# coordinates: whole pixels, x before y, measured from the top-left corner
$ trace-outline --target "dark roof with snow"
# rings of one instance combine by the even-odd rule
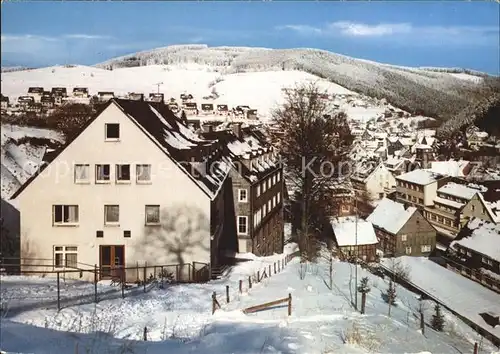
[[[215,141],[200,138],[192,131],[162,103],[120,99],[115,98],[106,103],[82,128],[79,133],[72,138],[59,150],[51,156],[51,162],[84,131],[87,127],[91,125],[102,112],[111,104],[115,104],[163,151],[176,162],[183,162],[183,166],[177,166],[197,183],[200,188],[211,198],[215,197],[225,178],[229,169],[227,157],[219,154],[209,162],[214,164],[214,168],[208,170],[212,175],[206,173],[207,167],[203,162],[192,163],[191,157],[197,156],[199,160],[209,154],[210,149],[214,150]],[[16,198],[48,164],[44,164],[20,189],[15,192],[12,198]]]

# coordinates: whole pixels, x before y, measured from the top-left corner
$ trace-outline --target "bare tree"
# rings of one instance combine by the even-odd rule
[[[272,142],[279,150],[286,172],[286,178],[297,190],[296,195],[297,201],[300,205],[299,247],[302,257],[306,260],[316,260],[318,246],[316,242],[323,230],[329,206],[326,190],[330,187],[335,177],[342,174],[337,167],[343,162],[348,160],[348,153],[353,139],[344,112],[333,110],[328,101],[322,98],[323,94],[315,83],[298,85],[293,89],[285,91],[285,104],[273,111],[274,128],[269,130]]]

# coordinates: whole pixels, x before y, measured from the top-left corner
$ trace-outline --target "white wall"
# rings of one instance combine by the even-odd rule
[[[146,262],[150,265],[170,264],[195,261],[208,263],[210,259],[210,198],[184,173],[116,106],[112,104],[18,196],[21,216],[21,244],[23,257],[52,259],[54,245],[78,246],[78,262],[94,265],[99,263],[99,245],[125,245],[126,265],[130,266]],[[52,206],[56,204],[79,204],[79,226],[52,226]],[[162,218],[169,221],[170,230],[166,231],[160,226],[145,226],[145,208],[147,204],[160,205]],[[104,226],[104,204],[118,204],[120,208],[120,226]],[[74,184],[73,162],[90,164],[90,184]],[[152,164],[152,183],[147,185],[135,184],[135,164]],[[94,164],[111,163],[111,183],[106,185],[95,184]],[[116,163],[131,164],[131,184],[115,184],[115,167]],[[104,142],[104,123],[120,123],[120,142]],[[96,230],[104,230],[104,238],[96,238]],[[131,238],[123,238],[123,230],[131,230]],[[181,256],[175,254],[174,249],[182,249]]]
[[[438,183],[434,182],[424,186],[424,205],[426,206],[430,206],[434,205],[434,199],[435,199],[437,195]]]
[[[366,189],[373,199],[380,199],[379,196],[380,193],[385,193],[385,188],[390,189],[396,187],[396,180],[392,173],[382,164],[379,164],[373,172],[368,178],[366,182]]]

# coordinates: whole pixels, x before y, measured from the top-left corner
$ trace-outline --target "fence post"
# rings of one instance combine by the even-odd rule
[[[228,303],[230,302],[229,289],[229,285],[226,285],[226,302]]]
[[[147,328],[145,325],[143,332],[143,340],[146,341],[147,341]]]
[[[268,269],[269,273],[269,277],[271,277],[271,273],[272,275],[271,270],[271,266],[269,263]]]
[[[253,288],[252,287],[252,285],[251,276],[248,277],[249,289]]]
[[[144,292],[146,292],[146,284],[147,270],[147,266],[146,268],[147,263],[146,261],[144,268],[143,269],[143,285],[144,283],[143,288]]]
[[[180,265],[176,265],[176,281],[177,283],[180,282],[179,266]]]
[[[61,308],[60,305],[60,273],[58,270],[57,275],[57,304],[58,310],[59,312]]]
[[[94,269],[94,302],[97,303],[98,301],[97,283],[98,281],[98,271],[97,264],[95,264]]]
[[[139,263],[137,260],[136,265],[136,280],[138,284],[140,279],[139,274]]]
[[[257,271],[257,282],[260,282],[260,271]]]
[[[154,266],[154,271],[153,276],[155,280],[156,278],[156,266]]]
[[[241,280],[239,280],[239,292],[241,295],[242,291],[242,287],[243,281]]]
[[[276,274],[277,267],[276,266],[276,262],[274,262],[274,274]]]
[[[122,269],[121,274],[121,288],[122,298],[123,300],[125,296],[124,292],[125,284],[125,269]]]
[[[288,316],[291,316],[292,310],[292,298],[291,293],[289,293],[288,300]]]
[[[216,292],[214,291],[212,295],[212,314],[214,314],[216,310]]]
[[[474,344],[474,349],[473,353],[476,354],[478,354],[478,344],[476,341]]]
[[[280,260],[278,260],[278,273],[279,273],[281,269],[280,264]]]

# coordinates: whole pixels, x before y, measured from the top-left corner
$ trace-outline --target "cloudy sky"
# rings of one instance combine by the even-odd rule
[[[319,48],[355,57],[399,65],[463,67],[499,74],[499,2],[455,2],[447,1],[423,2],[397,1],[375,2],[333,2],[306,1],[238,2],[234,1],[200,2],[40,2],[8,2],[2,4],[1,44],[2,66],[20,65],[39,66],[73,63],[94,64],[118,55],[174,44],[197,43],[214,46],[225,45],[282,48],[300,47]]]

